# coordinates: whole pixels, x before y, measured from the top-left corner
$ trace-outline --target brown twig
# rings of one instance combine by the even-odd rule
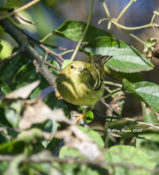
[[[63,51],[65,51],[69,48],[66,48],[59,46],[48,44],[40,41],[34,38],[19,28],[18,28],[21,32],[34,42],[39,45],[39,44],[43,44],[43,45],[51,48],[56,49]]]
[[[44,63],[49,66],[59,71],[61,70],[61,69],[53,65],[45,60],[43,60]]]
[[[59,59],[55,58],[57,62],[60,62],[58,63],[62,64],[64,60],[61,55],[60,55],[53,51],[49,49],[45,46],[43,44],[39,44],[39,47],[43,50],[48,54],[52,56],[54,56],[59,57],[57,58]]]
[[[147,171],[151,173],[151,174],[155,174],[155,173],[159,172],[159,168],[156,168],[152,169],[145,166],[136,165],[131,163],[131,164],[126,163],[122,162],[115,162],[97,161],[93,161],[85,159],[79,158],[70,158],[72,157],[66,158],[61,158],[53,156],[48,157],[44,158],[39,158],[39,156],[33,156],[29,158],[25,158],[20,162],[31,163],[29,162],[40,163],[51,163],[55,162],[62,163],[74,164],[72,163],[85,164],[95,166],[102,168],[106,168],[111,167],[115,168],[116,167],[121,167],[126,169],[135,170],[139,169]],[[17,156],[4,155],[0,155],[0,161],[12,161]]]
[[[100,100],[111,112],[113,114],[117,115],[119,118],[120,116],[117,112],[113,110],[111,106],[107,103],[105,102],[104,98],[101,98]]]
[[[55,58],[58,63],[62,64],[64,60],[62,56],[59,54],[53,51],[46,47],[47,46],[53,48],[54,49],[65,50],[67,49],[62,47],[46,44],[47,43],[43,43],[38,40],[37,40],[26,33],[22,30],[18,28],[17,29],[19,30],[30,39],[37,44],[38,44],[39,47],[48,54],[52,56],[57,56],[55,57]],[[56,57],[57,57],[59,58],[57,59]]]
[[[3,20],[8,17],[18,13],[19,12],[24,10],[32,6],[41,0],[34,0],[32,1],[17,9],[12,11],[12,12],[6,14],[2,16],[0,16],[0,20]]]

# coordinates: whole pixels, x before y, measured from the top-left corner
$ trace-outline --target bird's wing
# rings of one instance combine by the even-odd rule
[[[98,55],[94,55],[91,60],[91,66],[92,64],[95,69],[96,75],[96,77],[93,85],[93,89],[97,90],[100,89],[100,88],[102,85],[104,78],[105,73],[104,72],[104,67],[105,63],[113,56],[106,56]]]

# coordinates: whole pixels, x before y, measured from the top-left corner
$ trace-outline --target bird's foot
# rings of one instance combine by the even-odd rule
[[[76,122],[75,120],[75,125],[77,125],[78,124],[80,120],[85,118],[85,114],[84,113],[80,114],[75,114],[72,116],[77,117]]]
[[[59,100],[60,100],[62,96],[60,94],[57,90],[56,92],[56,96],[58,99]]]

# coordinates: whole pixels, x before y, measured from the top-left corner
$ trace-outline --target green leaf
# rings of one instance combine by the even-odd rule
[[[11,9],[15,7],[17,8],[18,6],[22,6],[23,5],[22,1],[16,0],[6,0],[8,1],[4,1],[4,7],[11,8]]]
[[[83,35],[83,31],[85,30],[86,24],[85,22],[72,20],[67,20],[69,21],[65,21],[58,29],[53,32],[55,34],[59,36],[61,36],[71,40],[76,41],[78,42],[81,38]],[[98,37],[99,36],[112,36],[111,34],[104,30],[102,30],[98,28],[94,27],[90,25],[89,25],[88,29],[83,41],[90,41],[94,38]]]
[[[60,164],[56,164],[54,163],[52,167],[56,168],[53,172],[54,174],[59,175],[108,175],[108,173],[106,169],[94,166],[90,166],[85,164],[80,164],[74,163],[70,164],[66,163]]]
[[[159,155],[159,134],[157,133],[150,133],[146,134],[141,134],[137,137],[136,142],[136,148],[137,148],[144,152],[152,158],[154,158]]]
[[[54,61],[50,60],[48,62],[53,65],[57,67],[57,68],[61,68],[60,67],[57,61],[53,60]],[[48,68],[55,74],[56,74],[56,75],[60,72],[52,67]]]
[[[151,107],[156,111],[159,112],[159,85],[156,84],[151,82],[145,81],[143,81],[135,83],[131,83],[126,80],[123,81],[123,86],[125,90],[126,90],[130,93],[131,93],[147,104]]]
[[[16,111],[14,109],[8,108],[5,110],[5,114],[6,118],[10,124],[14,127],[17,127],[18,126],[18,122],[20,117],[18,113],[16,113]]]
[[[109,151],[105,152],[105,154],[107,162],[114,163],[115,166],[109,167],[111,166],[107,166],[107,167],[109,170],[109,171],[113,172],[114,175],[138,175],[152,175],[150,174],[152,173],[147,170],[142,168],[138,169],[137,170],[137,166],[144,166],[147,168],[152,169],[155,167],[156,163],[152,161],[148,155],[138,149],[135,148],[131,146],[119,145],[121,146],[114,146],[109,149]],[[136,166],[135,168],[132,168],[134,169],[123,167],[125,166],[124,165],[129,167]],[[119,166],[122,164],[123,166]]]
[[[4,64],[0,70],[0,79],[7,82],[7,80],[12,79],[13,79],[14,76],[16,76],[16,74],[21,67],[25,64],[27,64],[28,60],[26,60],[24,55],[19,55],[15,57],[15,58],[8,61]]]
[[[22,141],[16,139],[10,142],[7,142],[0,145],[0,154],[7,154],[14,155],[20,153],[22,153],[23,152],[25,147],[25,143]]]
[[[109,68],[107,68],[109,67],[105,65],[104,68],[105,74],[116,80],[122,81],[120,80],[126,79],[130,81],[130,82],[134,82],[141,81],[143,80],[140,74],[141,73],[125,73],[116,71]]]
[[[73,157],[84,158],[85,156],[84,155],[80,153],[81,152],[73,148],[67,146],[63,146],[60,150],[59,156],[60,158],[69,157]]]
[[[132,46],[127,44],[124,42],[120,40],[114,39],[112,37],[104,36],[103,37],[99,37],[94,39],[84,46],[83,45],[83,50],[88,53],[92,54],[107,55],[114,56],[105,64],[111,69],[119,72],[132,73],[144,71],[148,71],[153,69],[153,64],[140,53]]]
[[[64,60],[64,61],[61,68],[63,69],[63,68],[72,63],[72,61],[70,60]]]
[[[3,48],[2,44],[0,42],[0,53]]]
[[[0,172],[1,174],[5,172],[8,168],[8,164],[10,163],[4,161],[2,162],[0,162]]]
[[[16,101],[12,103],[11,102],[10,106],[5,108],[5,114],[6,118],[10,124],[14,127],[17,127],[18,126],[19,118],[20,120],[20,115],[22,108],[23,105],[21,101]]]
[[[158,112],[159,112],[159,86],[156,84],[151,82],[141,81],[143,82],[138,82],[134,84],[135,86],[135,90],[138,96],[140,96],[143,101],[153,108],[155,110]]]
[[[12,49],[12,47],[8,42],[4,40],[0,40],[1,47],[0,52],[0,59],[4,59],[9,56],[11,55],[13,47]]]
[[[29,63],[25,63],[19,67],[17,71],[15,73],[13,82],[12,86],[17,89],[18,88],[19,88],[26,85],[30,82],[36,81],[36,80],[40,79],[40,76],[36,71],[32,63],[30,61]]]
[[[70,115],[70,111],[67,105],[65,104],[67,103],[63,103],[63,101],[57,99],[56,95],[54,94],[56,93],[52,93],[48,94],[48,95],[46,99],[45,98],[45,103],[52,109],[62,109],[67,117],[68,116]]]
[[[94,115],[92,111],[88,111],[85,115],[85,121],[86,123],[90,123],[94,118]]]
[[[159,11],[154,11],[154,15],[155,14],[159,16]]]
[[[33,141],[34,139],[38,138],[38,139],[43,137],[43,133],[40,129],[36,128],[35,128],[21,132],[18,136],[17,140],[24,141],[25,143],[29,143]]]
[[[25,157],[24,155],[19,155],[15,157],[10,163],[9,167],[5,173],[3,174],[6,175],[7,175],[11,173],[12,174],[16,175],[20,175],[18,167],[19,167],[19,165],[22,161],[23,159],[24,161]]]
[[[6,82],[2,80],[0,80],[0,90],[2,91],[3,95],[6,95],[12,91]]]
[[[135,88],[133,84],[134,83],[129,82],[127,79],[123,79],[123,90],[127,91],[128,93],[135,94]]]
[[[85,128],[81,126],[78,126],[78,128],[92,139],[99,147],[103,147],[104,146],[104,142],[100,135],[95,131],[91,129]]]

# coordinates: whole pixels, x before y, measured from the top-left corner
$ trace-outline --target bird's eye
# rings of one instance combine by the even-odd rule
[[[71,69],[75,68],[73,67],[75,66],[71,65]]]

